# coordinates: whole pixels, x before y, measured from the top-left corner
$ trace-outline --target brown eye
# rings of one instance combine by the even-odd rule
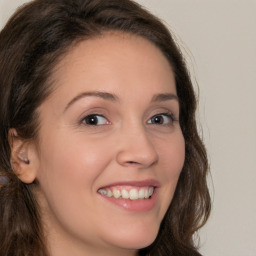
[[[147,122],[150,124],[163,125],[169,124],[172,124],[174,120],[173,116],[169,114],[158,114],[150,118],[151,119]]]
[[[83,119],[83,123],[87,125],[94,125],[94,126],[98,125],[102,125],[109,124],[108,120],[104,117],[104,116],[96,114],[92,114],[87,116]]]

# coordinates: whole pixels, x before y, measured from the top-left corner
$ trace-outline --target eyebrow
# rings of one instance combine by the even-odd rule
[[[176,94],[168,93],[164,93],[162,94],[158,94],[154,95],[151,101],[152,102],[159,102],[171,100],[177,100],[179,103],[179,99],[177,95]]]
[[[65,108],[64,112],[65,111],[73,104],[77,101],[85,97],[96,97],[104,99],[110,101],[114,101],[112,102],[118,101],[118,97],[113,94],[106,92],[94,91],[90,91],[92,92],[84,92],[79,94],[70,101]]]
[[[111,93],[98,91],[92,91],[88,92],[83,92],[74,97],[66,106],[64,112],[72,105],[77,101],[83,98],[88,97],[95,97],[102,98],[102,99],[114,102],[119,101],[119,98],[115,95]],[[176,100],[179,102],[178,96],[174,94],[170,93],[163,93],[161,94],[157,94],[153,96],[151,102],[159,102],[171,100]]]

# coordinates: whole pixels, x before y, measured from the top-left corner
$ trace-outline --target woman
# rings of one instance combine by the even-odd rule
[[[193,235],[207,220],[210,210],[210,200],[206,182],[208,167],[205,149],[197,133],[195,117],[196,101],[191,82],[182,56],[168,31],[160,21],[137,4],[128,0],[35,0],[21,8],[9,21],[0,34],[1,141],[0,166],[2,181],[0,192],[1,225],[0,238],[0,255],[46,255],[55,256],[75,255],[200,255],[193,241]]]

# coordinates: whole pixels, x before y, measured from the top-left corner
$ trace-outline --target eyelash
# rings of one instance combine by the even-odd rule
[[[177,121],[174,116],[174,115],[168,112],[169,113],[160,113],[153,116],[147,121],[148,124],[157,125],[171,125],[176,121]],[[82,121],[83,124],[89,126],[97,126],[111,124],[107,119],[107,118],[100,114],[90,114],[83,118]],[[159,118],[160,116],[162,119],[163,120],[159,119],[160,123],[154,123],[151,121],[155,118]],[[105,120],[104,122],[106,122],[103,124],[98,124],[98,123],[101,118]],[[92,123],[89,123],[89,121],[92,121]],[[164,122],[168,122],[169,123],[164,123]],[[167,118],[168,120],[165,119]],[[156,119],[155,122],[157,121]],[[163,123],[160,122],[162,121]]]

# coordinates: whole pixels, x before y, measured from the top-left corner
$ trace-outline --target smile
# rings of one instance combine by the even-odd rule
[[[110,198],[121,199],[140,200],[144,199],[148,199],[153,195],[154,191],[154,187],[150,186],[146,187],[139,187],[141,188],[135,187],[123,187],[117,186],[119,187],[103,188],[99,189],[98,192],[99,193],[104,196],[106,196]]]

